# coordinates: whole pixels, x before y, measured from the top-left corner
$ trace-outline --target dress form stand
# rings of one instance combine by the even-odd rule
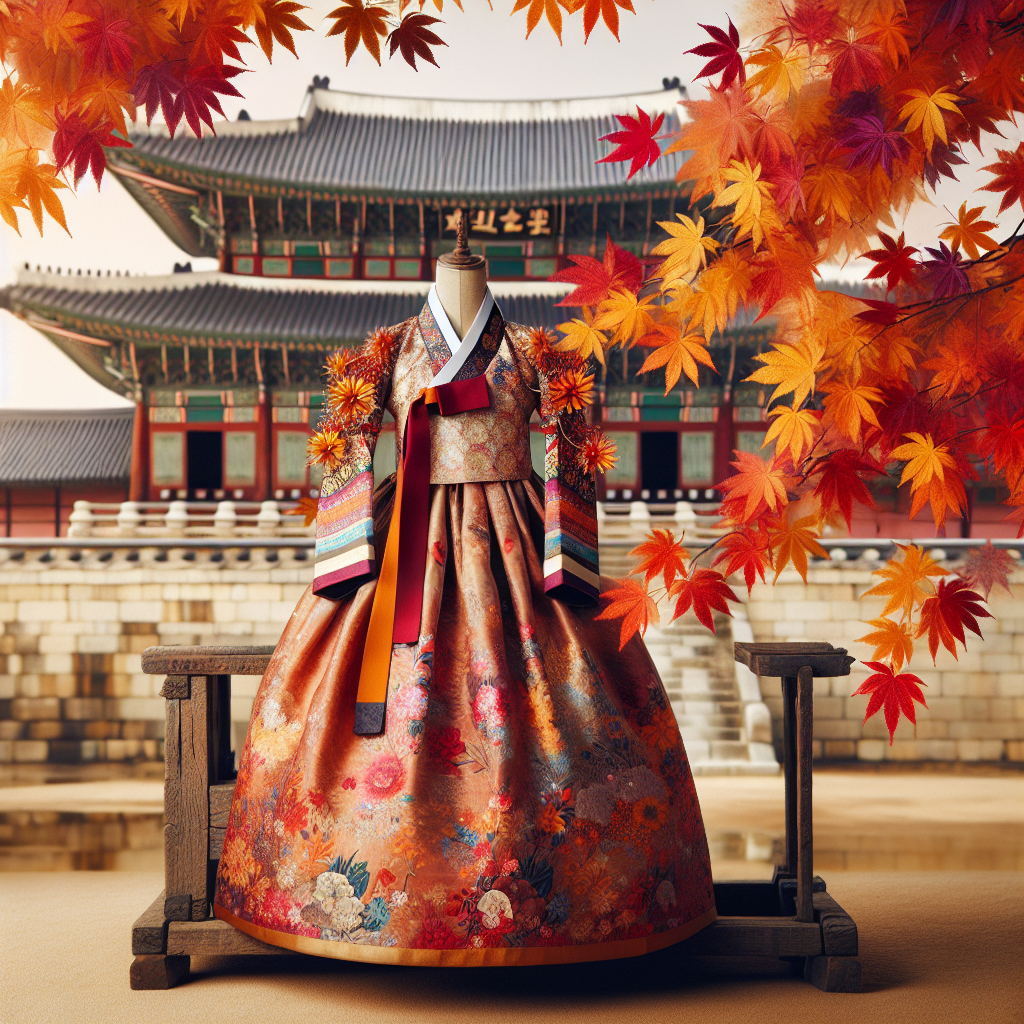
[[[457,228],[457,242],[455,250],[439,257],[436,264],[435,283],[437,297],[452,327],[460,339],[464,338],[479,310],[487,288],[487,270],[485,257],[472,254],[468,245],[465,216],[461,212]]]

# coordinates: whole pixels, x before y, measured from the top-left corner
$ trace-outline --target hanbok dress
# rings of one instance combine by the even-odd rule
[[[314,580],[288,621],[256,696],[217,876],[214,914],[261,941],[309,954],[380,963],[444,966],[525,965],[631,957],[681,941],[716,919],[706,835],[684,747],[660,678],[642,641],[634,635],[620,651],[618,622],[597,619],[599,593],[614,584],[599,576],[594,478],[582,467],[571,417],[554,413],[543,333],[505,322],[489,291],[474,325],[460,342],[432,292],[419,315],[374,337],[371,403],[345,430],[345,455],[323,481],[318,513]],[[372,454],[386,408],[395,420],[400,471],[373,490]],[[545,435],[545,480],[531,466],[530,419],[537,409]]]

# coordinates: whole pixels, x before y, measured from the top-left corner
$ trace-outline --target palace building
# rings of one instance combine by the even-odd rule
[[[220,270],[193,274],[188,264],[164,278],[25,271],[0,297],[2,305],[46,336],[95,379],[136,402],[130,489],[133,500],[290,498],[315,491],[320,480],[305,464],[305,442],[321,411],[321,367],[328,351],[360,342],[370,330],[414,316],[424,301],[437,256],[453,248],[459,210],[466,214],[472,248],[487,257],[493,291],[508,320],[552,328],[574,312],[556,305],[568,287],[546,281],[575,254],[601,255],[607,236],[643,259],[662,234],[656,223],[688,210],[688,193],[674,181],[682,156],[670,153],[626,183],[623,165],[596,163],[610,148],[598,138],[618,128],[614,115],[642,109],[665,114],[664,132],[679,128],[677,83],[655,93],[578,100],[507,102],[400,99],[330,91],[319,79],[307,91],[299,117],[287,121],[227,121],[201,141],[182,129],[173,140],[158,126],[132,134],[132,148],[108,151],[110,170],[171,239],[190,256],[217,258]],[[698,391],[684,380],[666,396],[656,380],[636,377],[644,351],[613,354],[596,411],[619,448],[619,462],[601,484],[603,498],[663,500],[713,497],[712,484],[728,474],[731,448],[759,449],[765,431],[763,390],[736,383],[748,375],[773,330],[763,322],[737,328],[711,344],[719,374],[707,372]],[[394,469],[394,439],[385,432],[378,448],[378,472]]]

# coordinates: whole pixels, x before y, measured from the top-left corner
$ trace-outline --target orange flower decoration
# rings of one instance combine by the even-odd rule
[[[325,366],[327,372],[333,379],[339,379],[344,376],[348,368],[354,357],[352,351],[347,349],[339,349],[328,356]]]
[[[617,459],[617,446],[602,431],[592,431],[579,451],[578,458],[581,465],[588,473],[605,472],[612,468]]]
[[[532,361],[539,364],[557,356],[554,346],[558,339],[553,332],[543,328],[531,328],[528,332],[526,347],[527,353]]]
[[[349,421],[363,417],[374,407],[374,385],[361,377],[349,375],[331,383],[327,390],[331,411],[345,421]]]
[[[584,375],[583,370],[577,369],[564,372],[550,381],[549,388],[551,404],[557,413],[566,409],[579,410],[593,403],[594,375]]]
[[[347,440],[334,429],[328,428],[315,432],[308,440],[307,445],[308,463],[313,464],[323,464],[328,471],[332,470],[344,457],[347,445]]]
[[[385,328],[378,328],[368,337],[364,347],[364,354],[375,362],[384,365],[388,363],[398,336],[396,331]]]

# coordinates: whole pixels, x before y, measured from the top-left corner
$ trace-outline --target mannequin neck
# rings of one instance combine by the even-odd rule
[[[460,339],[464,338],[475,318],[483,301],[487,286],[486,268],[462,268],[446,266],[438,262],[436,269],[435,289],[437,297],[454,331]]]

